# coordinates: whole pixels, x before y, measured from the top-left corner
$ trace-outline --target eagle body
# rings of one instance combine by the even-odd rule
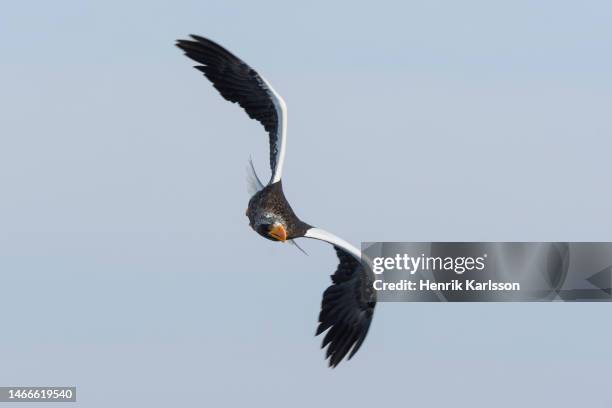
[[[269,184],[253,195],[248,204],[247,213],[251,227],[257,232],[266,238],[271,239],[260,226],[266,225],[281,224],[284,228],[286,232],[286,239],[290,240],[304,236],[306,231],[312,227],[306,223],[301,221],[295,214],[289,203],[285,197],[282,186],[282,180],[274,183]]]

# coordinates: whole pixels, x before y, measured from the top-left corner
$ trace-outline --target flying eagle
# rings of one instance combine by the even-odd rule
[[[326,332],[321,348],[327,347],[326,354],[330,367],[338,365],[348,353],[348,360],[357,352],[366,337],[372,318],[376,302],[376,295],[373,289],[371,275],[361,262],[361,252],[346,241],[322,229],[311,226],[298,218],[285,197],[282,186],[282,173],[286,150],[287,109],[285,102],[266,80],[242,60],[211,40],[191,34],[192,40],[178,40],[176,45],[185,52],[186,56],[200,64],[195,66],[213,85],[226,100],[240,105],[249,116],[262,124],[269,136],[271,177],[267,185],[263,185],[250,161],[251,181],[251,196],[246,213],[251,227],[264,238],[282,242],[304,237],[325,241],[333,245],[339,260],[339,265],[331,277],[333,284],[324,291],[316,336]]]

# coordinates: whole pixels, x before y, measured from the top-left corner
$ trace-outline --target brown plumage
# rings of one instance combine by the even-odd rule
[[[276,224],[282,225],[286,232],[286,239],[290,240],[304,236],[306,231],[312,227],[298,218],[285,197],[282,187],[282,180],[268,185],[253,195],[248,204],[247,214],[252,228],[266,238],[271,239],[268,234],[270,227]]]

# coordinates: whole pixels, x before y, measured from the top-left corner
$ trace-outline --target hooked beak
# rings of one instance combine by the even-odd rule
[[[268,235],[274,239],[283,242],[285,242],[287,238],[287,233],[285,229],[281,224],[273,226],[268,232]]]

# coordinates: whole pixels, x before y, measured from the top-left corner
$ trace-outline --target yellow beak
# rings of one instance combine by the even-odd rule
[[[285,229],[282,225],[275,225],[268,233],[269,236],[279,241],[284,242],[286,241],[287,237],[287,233]]]

